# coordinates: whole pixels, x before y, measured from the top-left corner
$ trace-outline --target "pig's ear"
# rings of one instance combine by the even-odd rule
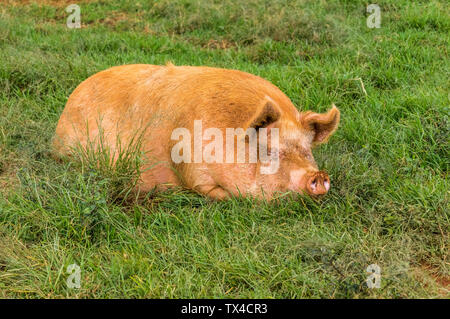
[[[281,114],[278,106],[271,98],[266,98],[258,109],[256,113],[249,123],[248,127],[253,127],[258,131],[259,128],[265,128],[275,122],[280,118]]]
[[[330,136],[334,133],[338,126],[340,118],[340,113],[337,107],[333,103],[333,106],[328,112],[324,113],[319,113],[309,112],[301,113],[300,117],[301,125],[305,128],[313,131],[314,135],[312,142],[317,145],[326,142]]]

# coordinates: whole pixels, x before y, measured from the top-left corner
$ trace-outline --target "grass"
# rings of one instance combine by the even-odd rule
[[[16,298],[321,298],[449,298],[449,288],[449,110],[449,10],[445,1],[377,1],[381,8],[381,29],[369,29],[366,25],[366,0],[320,1],[254,0],[233,4],[220,1],[150,1],[80,1],[82,29],[67,29],[65,1],[6,1],[0,7],[0,297]],[[51,157],[51,137],[68,96],[81,81],[101,70],[116,65],[134,63],[164,64],[169,60],[178,65],[206,65],[243,70],[267,78],[283,90],[299,108],[323,112],[334,102],[341,109],[341,126],[329,143],[313,151],[319,166],[330,172],[333,188],[321,201],[303,197],[268,203],[239,198],[216,203],[184,190],[153,194],[141,199],[120,200],[120,186],[132,181],[138,158],[124,156],[118,167],[92,165],[92,161],[60,162]],[[366,267],[375,263],[381,267],[381,289],[368,289]],[[67,288],[67,266],[74,263],[81,267],[81,289]]]

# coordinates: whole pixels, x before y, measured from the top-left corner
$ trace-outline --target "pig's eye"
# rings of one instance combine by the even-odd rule
[[[284,158],[286,156],[286,152],[282,150],[279,150],[279,158]]]
[[[313,160],[313,156],[311,152],[309,151],[305,151],[303,154],[304,157],[308,160]]]
[[[278,149],[275,148],[273,149],[268,150],[268,152],[269,156],[273,156],[280,157],[282,156],[282,151],[281,151]]]

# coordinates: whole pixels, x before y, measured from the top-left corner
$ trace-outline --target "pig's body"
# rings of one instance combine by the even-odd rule
[[[287,96],[271,83],[259,77],[239,71],[204,67],[174,66],[170,64],[166,66],[142,65],[128,65],[116,67],[97,73],[80,84],[70,96],[57,126],[54,147],[59,155],[68,155],[70,149],[78,144],[86,148],[88,141],[97,141],[101,130],[104,143],[114,150],[118,143],[125,145],[143,131],[142,146],[148,158],[141,177],[140,190],[147,191],[155,187],[183,186],[214,198],[220,199],[239,194],[272,197],[274,192],[290,190],[321,194],[328,190],[329,181],[323,172],[318,172],[310,151],[312,145],[322,142],[336,129],[340,114],[335,107],[324,115],[310,112],[300,114]],[[259,127],[279,128],[281,164],[276,176],[261,175],[258,170],[260,163],[175,163],[171,157],[172,147],[179,141],[171,139],[172,133],[177,127],[193,130],[194,120],[202,120],[203,129],[210,127],[221,129]],[[316,185],[312,189],[309,180],[313,173]]]

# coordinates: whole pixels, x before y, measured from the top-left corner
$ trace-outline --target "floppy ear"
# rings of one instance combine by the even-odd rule
[[[280,118],[281,114],[278,107],[275,102],[270,99],[266,99],[258,109],[254,117],[250,121],[248,126],[256,129],[257,132],[259,128],[266,128],[270,125],[275,122]]]
[[[333,133],[334,133],[338,126],[340,118],[340,113],[337,107],[333,103],[333,107],[326,113],[322,113],[308,112],[301,113],[300,118],[301,125],[306,129],[314,131],[313,144],[320,144],[326,142]]]

